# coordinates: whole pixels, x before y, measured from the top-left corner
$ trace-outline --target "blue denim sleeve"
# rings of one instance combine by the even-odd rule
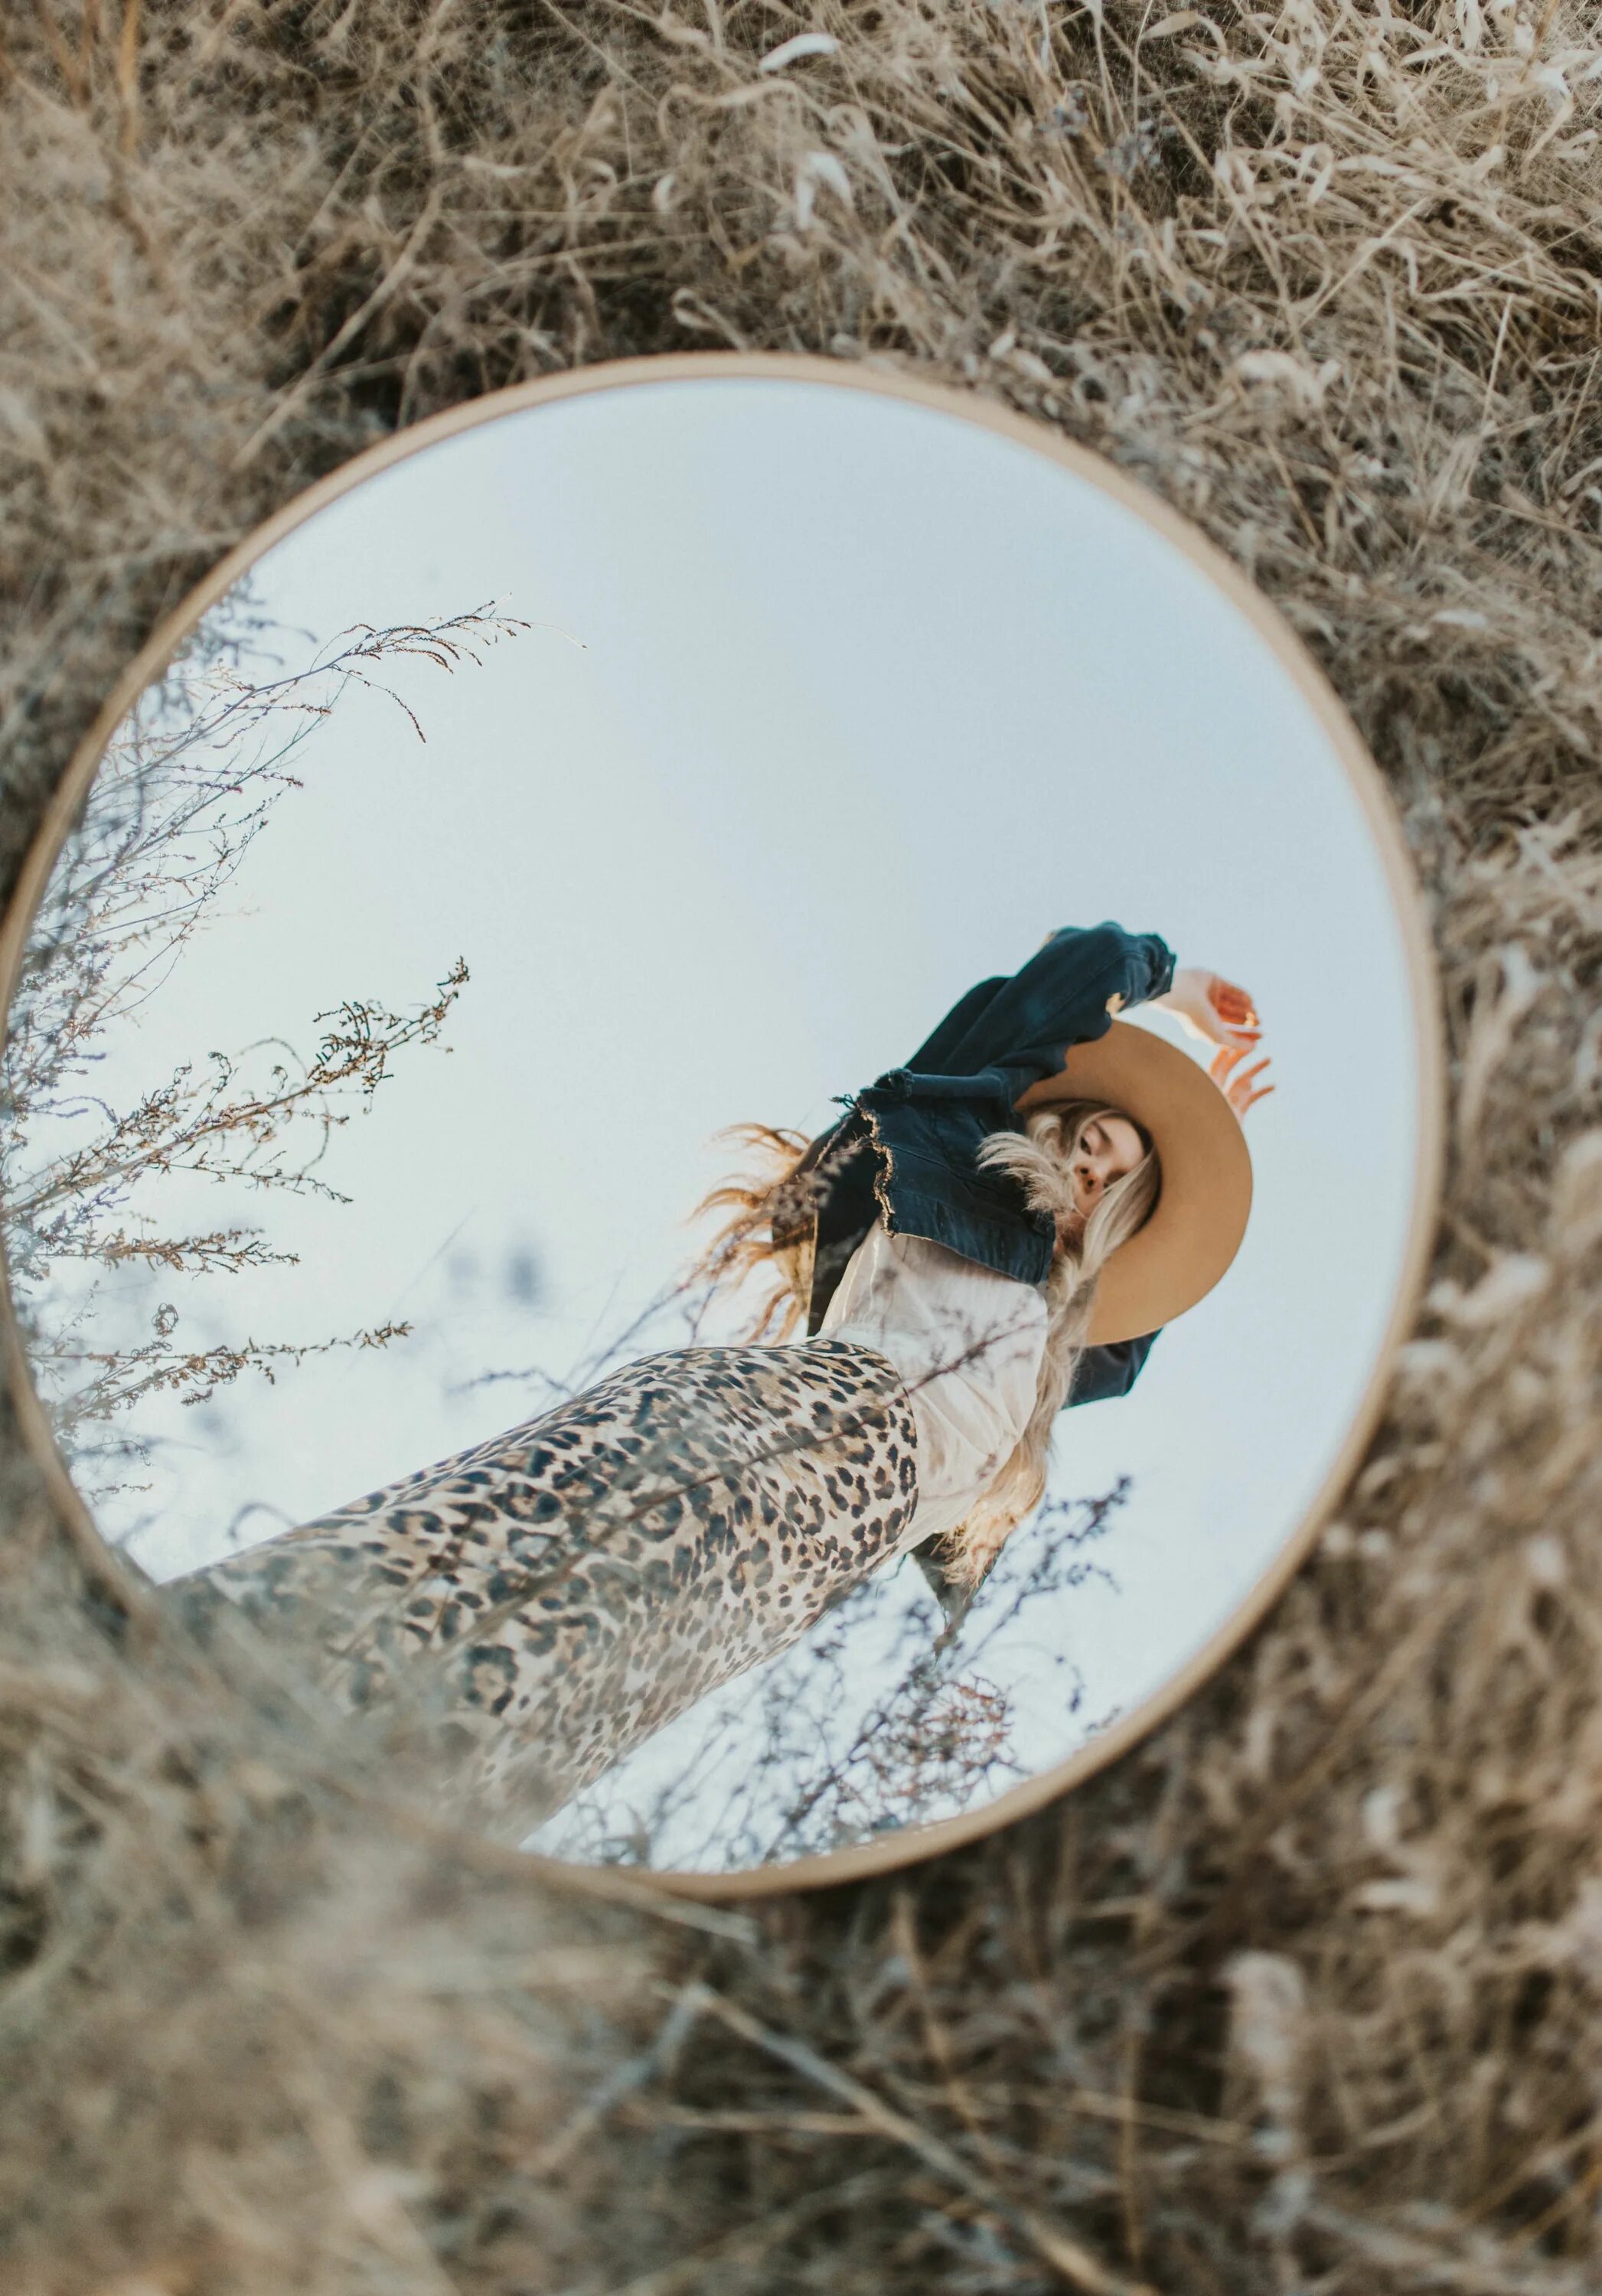
[[[962,1001],[901,1076],[914,1098],[927,1095],[924,1079],[1000,1076],[1000,1088],[1015,1098],[1028,1084],[1057,1070],[1070,1045],[1098,1039],[1110,1026],[1109,999],[1118,995],[1125,1010],[1165,992],[1173,980],[1174,955],[1155,933],[1131,934],[1111,920],[1090,929],[1064,928],[1055,932],[1017,973]]]
[[[997,992],[1007,985],[1007,976],[998,976],[982,981],[967,992],[946,1015],[905,1064],[909,1070],[945,1073],[949,1066],[948,1055],[978,1022]]]
[[[1064,1408],[1126,1395],[1133,1386],[1159,1333],[1155,1332],[1120,1342],[1087,1348],[1078,1358],[1072,1387]]]
[[[1128,1008],[1166,993],[1172,982],[1176,957],[1163,939],[1155,933],[1131,933],[1110,920],[1091,929],[1061,928],[1051,935],[1034,958],[1015,979],[1020,980],[1044,960],[1069,965],[1072,973],[1094,977],[1097,981],[1116,975],[1115,984]]]
[[[1110,920],[1091,929],[1064,929],[1056,933],[1013,980],[1017,999],[1015,1046],[998,1056],[998,1063],[1018,1079],[1017,1089],[1058,1070],[1070,1046],[1103,1037],[1113,1021],[1108,1002],[1116,995],[1126,1011],[1165,991],[1171,982],[1175,959],[1165,943],[1156,934],[1131,934]]]

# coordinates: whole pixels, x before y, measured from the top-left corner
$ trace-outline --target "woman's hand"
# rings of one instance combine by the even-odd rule
[[[1243,988],[1203,968],[1177,968],[1170,991],[1154,1002],[1176,1013],[1189,1034],[1239,1054],[1253,1048],[1261,1037],[1261,1024],[1250,995]]]
[[[1269,1056],[1265,1056],[1236,1077],[1230,1074],[1250,1047],[1225,1046],[1218,1052],[1210,1066],[1209,1075],[1223,1092],[1242,1121],[1247,1110],[1277,1088],[1271,1083],[1253,1089],[1253,1081],[1269,1065]]]

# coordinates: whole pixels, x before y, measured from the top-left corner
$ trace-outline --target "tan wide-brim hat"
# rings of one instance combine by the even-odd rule
[[[1196,1059],[1150,1029],[1113,1021],[1105,1038],[1071,1047],[1063,1070],[1031,1086],[1015,1103],[1018,1114],[1085,1098],[1123,1111],[1150,1134],[1162,1166],[1159,1204],[1140,1230],[1111,1255],[1101,1271],[1088,1341],[1105,1344],[1155,1332],[1196,1304],[1219,1283],[1236,1256],[1246,1229],[1253,1196],[1252,1165],[1240,1119],[1223,1092]]]

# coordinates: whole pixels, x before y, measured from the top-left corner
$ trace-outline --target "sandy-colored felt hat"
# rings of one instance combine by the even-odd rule
[[[1114,1021],[1105,1037],[1070,1048],[1063,1070],[1031,1086],[1015,1104],[1020,1116],[1067,1101],[1090,1099],[1123,1111],[1150,1134],[1162,1165],[1159,1204],[1139,1231],[1111,1254],[1100,1276],[1088,1341],[1100,1345],[1154,1332],[1195,1305],[1215,1286],[1233,1261],[1245,1232],[1253,1195],[1252,1166],[1240,1120],[1223,1092],[1197,1061],[1153,1030]]]

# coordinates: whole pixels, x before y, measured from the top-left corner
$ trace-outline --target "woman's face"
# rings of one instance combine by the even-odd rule
[[[1081,1130],[1070,1166],[1075,1211],[1080,1222],[1086,1221],[1113,1184],[1136,1168],[1145,1153],[1141,1136],[1131,1121],[1121,1116],[1110,1114],[1092,1119]]]

